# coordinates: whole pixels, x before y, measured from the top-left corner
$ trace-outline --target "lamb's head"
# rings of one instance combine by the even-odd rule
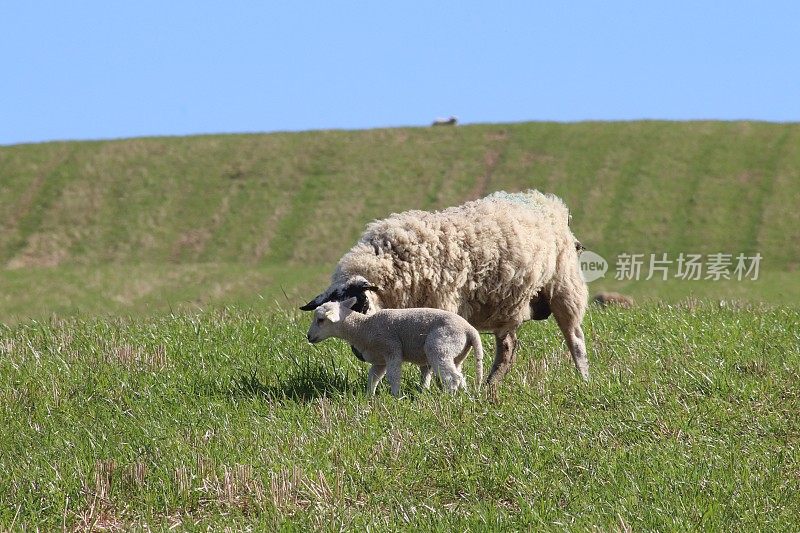
[[[380,308],[379,300],[377,294],[380,289],[362,276],[361,275],[352,276],[341,282],[334,281],[326,291],[320,294],[299,309],[306,311],[314,310],[327,302],[337,302],[353,298],[357,299],[355,305],[350,306],[353,310],[365,314]]]
[[[337,336],[337,326],[348,314],[353,312],[351,308],[357,303],[357,298],[353,297],[341,302],[325,302],[314,310],[314,315],[307,334],[307,338],[310,343],[315,344],[333,336]]]

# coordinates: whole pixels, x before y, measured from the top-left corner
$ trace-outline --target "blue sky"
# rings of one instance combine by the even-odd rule
[[[159,135],[424,125],[437,116],[458,115],[463,123],[541,120],[719,119],[800,120],[800,2],[398,2],[106,2],[47,2],[18,0],[5,3],[0,12],[0,49],[4,55],[0,88],[0,144],[66,139],[91,139]]]

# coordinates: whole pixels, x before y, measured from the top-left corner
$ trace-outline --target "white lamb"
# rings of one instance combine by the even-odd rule
[[[443,388],[454,393],[459,388],[466,388],[466,381],[461,371],[462,364],[470,349],[474,348],[476,360],[476,381],[479,387],[482,380],[482,365],[483,351],[479,332],[464,319],[453,313],[431,308],[388,309],[365,315],[350,309],[358,300],[354,297],[342,302],[329,302],[317,307],[307,335],[308,342],[316,343],[333,336],[347,341],[359,351],[367,362],[372,364],[369,372],[367,390],[368,394],[373,395],[380,380],[386,374],[394,396],[400,396],[401,362],[411,362],[420,366],[422,388],[428,389],[433,371],[440,378]]]

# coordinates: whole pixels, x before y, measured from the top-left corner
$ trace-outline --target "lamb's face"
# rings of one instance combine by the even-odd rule
[[[356,298],[356,304],[352,306],[352,309],[363,314],[370,314],[381,307],[379,299],[377,295],[378,288],[372,284],[362,276],[353,276],[345,281],[332,283],[328,289],[299,309],[307,311],[313,310],[328,302],[338,302],[354,297]]]
[[[323,304],[315,309],[312,321],[307,334],[308,341],[313,344],[320,342],[334,335],[334,324],[340,321],[340,302],[328,302]]]

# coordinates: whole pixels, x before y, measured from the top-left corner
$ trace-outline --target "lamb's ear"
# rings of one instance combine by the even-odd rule
[[[357,297],[352,297],[348,299],[341,302],[340,303],[341,306],[349,310],[356,304],[358,300]]]
[[[331,307],[333,308],[327,310],[325,314],[325,318],[329,320],[331,323],[335,323],[339,321],[340,320],[340,316],[337,308],[335,307]]]

